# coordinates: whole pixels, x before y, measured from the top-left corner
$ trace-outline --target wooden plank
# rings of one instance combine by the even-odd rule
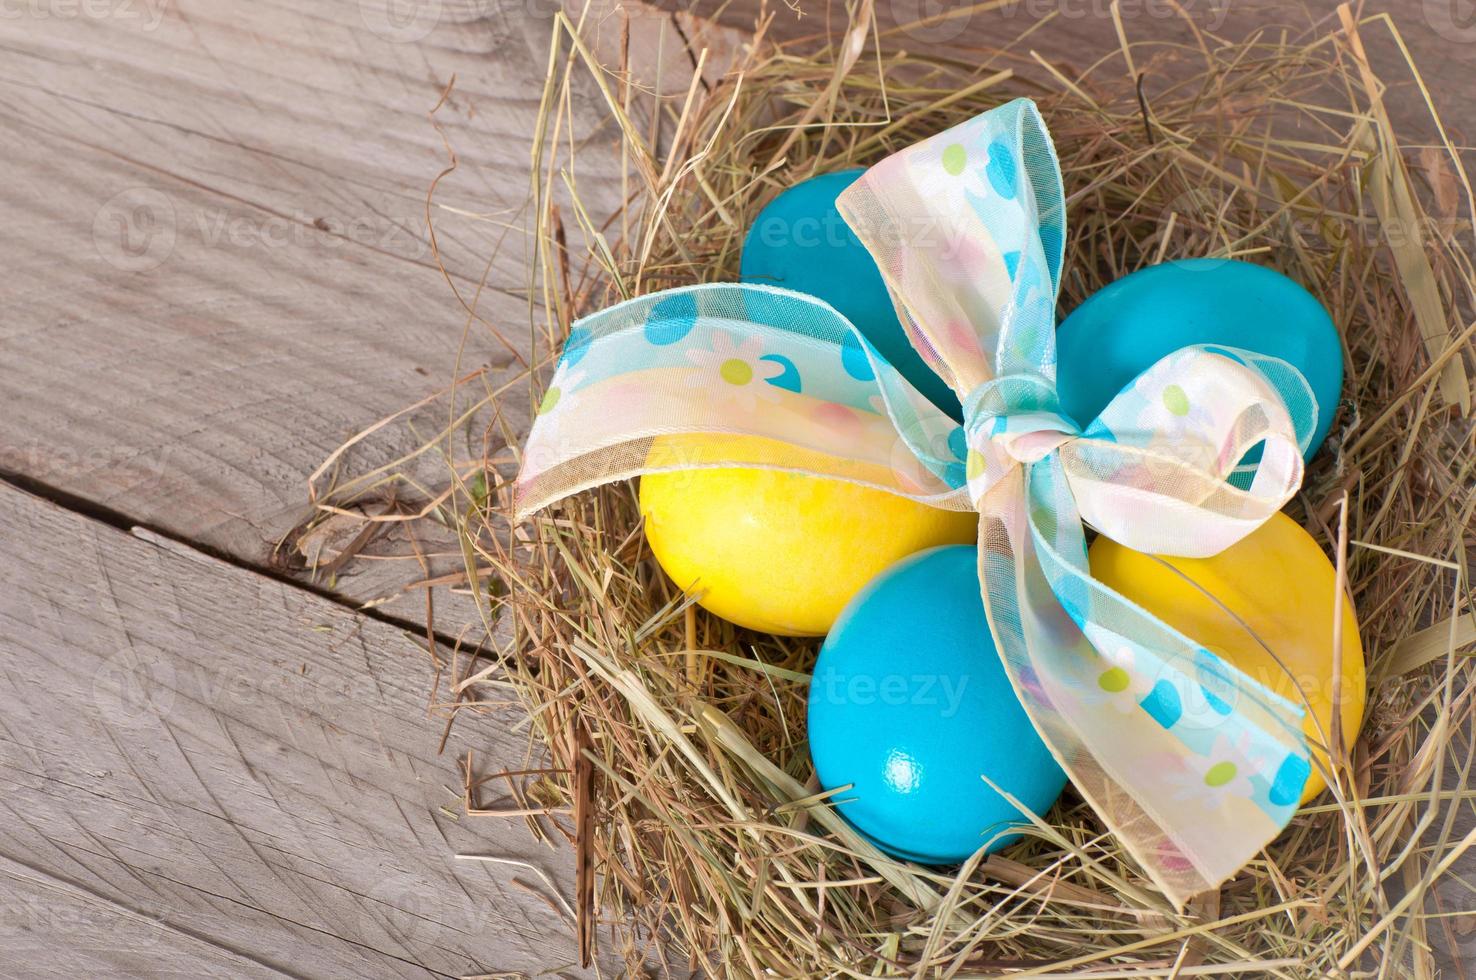
[[[212,246],[222,236],[231,247],[296,248],[322,266],[326,249],[378,253],[431,269],[434,265],[425,234],[425,199],[431,181],[448,163],[446,143],[456,148],[465,166],[441,187],[442,200],[501,220],[446,228],[441,244],[454,272],[474,281],[503,228],[519,223],[555,5],[500,0],[395,4],[385,0],[239,5],[217,0],[127,0],[98,15],[0,17],[0,41],[8,51],[3,75],[5,118],[28,140],[33,134],[57,137],[75,157],[115,156],[134,168],[133,180],[172,195],[177,185],[195,185],[212,195],[204,204],[178,208],[179,251]],[[87,232],[103,199],[69,192],[59,179],[50,185],[56,209]],[[597,202],[619,192],[613,161],[595,154],[580,186]],[[494,288],[520,291],[524,266],[520,245],[499,253],[491,278]],[[575,113],[574,139],[591,139],[606,122],[592,107]],[[123,16],[128,5],[151,8],[149,19]],[[432,122],[428,114],[454,79],[456,83]],[[237,280],[249,281],[253,268],[246,263]],[[419,16],[395,23],[396,11]]]
[[[995,6],[981,0],[946,5],[928,0],[888,0],[874,5],[878,28],[890,49],[946,52],[964,59],[984,48],[993,50],[1024,37],[1018,51],[1035,51],[1071,76],[1095,66],[1100,75],[1126,72],[1109,0],[1015,0]],[[1261,31],[1272,37],[1319,39],[1339,30],[1334,4],[1281,3],[1276,0],[1117,0],[1124,31],[1131,44],[1158,43],[1150,58],[1146,47],[1135,50],[1136,67],[1147,76],[1146,92],[1182,76],[1186,65],[1197,70],[1200,41],[1213,48],[1221,39],[1240,40]],[[1370,0],[1360,6],[1364,18],[1389,13],[1413,55],[1448,130],[1458,134],[1476,131],[1476,104],[1463,97],[1476,70],[1476,26],[1460,0]],[[664,8],[689,10],[729,28],[749,27],[762,8],[774,15],[769,36],[778,39],[839,37],[848,25],[846,5],[817,3],[764,4],[763,0],[653,0]],[[1381,24],[1364,30],[1372,64],[1390,90],[1384,96],[1403,138],[1410,143],[1437,137],[1428,111],[1399,50]],[[1025,76],[1048,82],[1043,71],[1028,61],[1009,62]],[[1176,47],[1171,58],[1164,43]]]
[[[512,372],[527,350],[523,247],[515,237],[553,4],[444,0],[394,9],[436,16],[395,21],[377,1],[280,5],[131,0],[95,17],[81,4],[0,20],[0,126],[6,133],[5,315],[0,320],[0,467],[256,565],[303,515],[303,476],[347,436],[453,375],[463,322],[425,246],[424,189],[445,163],[440,136],[425,117],[454,72],[458,86],[437,118],[462,156],[442,199],[491,218],[441,225],[452,279],[468,285],[501,240],[483,312],[515,339],[510,352],[484,328],[473,329],[464,366],[496,361]],[[181,548],[129,538],[0,487],[0,620],[9,689],[0,699],[0,872],[6,971],[19,975],[414,975],[557,968],[572,959],[571,930],[513,880],[517,869],[451,863],[456,849],[527,855],[569,890],[567,861],[497,824],[451,822],[437,814],[455,770],[432,752],[439,724],[425,717],[421,654],[396,630]],[[1031,42],[1079,65],[1116,43],[1104,18],[1063,16]],[[576,103],[585,199],[613,204],[619,176],[599,163],[603,116],[593,95]],[[455,732],[449,752],[471,747],[514,767],[524,758],[508,718]],[[406,578],[404,567],[371,561],[333,587],[356,600],[381,595]],[[1470,71],[1473,45],[1416,43],[1455,67],[1430,79],[1453,93]],[[369,466],[409,447],[402,436],[365,445],[356,462]],[[660,23],[651,59],[680,66]],[[1132,36],[1179,28],[1129,15]],[[936,31],[908,36],[909,44],[967,43]],[[388,610],[414,621],[421,607],[401,601]],[[879,5],[888,18],[912,13],[901,3]],[[393,539],[374,548],[403,554],[408,542]],[[610,51],[611,23],[601,22],[601,50]]]
[[[0,124],[9,134],[0,200],[8,221],[0,246],[8,294],[0,331],[0,469],[259,567],[296,556],[276,545],[308,515],[305,476],[348,437],[474,368],[490,364],[504,382],[533,360],[523,230],[531,153],[556,3],[487,2],[236,4],[224,0],[132,1],[104,6],[38,7],[0,21]],[[399,586],[423,575],[403,531],[370,542],[365,555],[408,560],[354,562],[326,586],[357,602],[399,595],[386,613],[423,623],[423,593],[399,594]],[[598,221],[621,194],[613,130],[593,96],[573,106],[573,139],[586,143],[577,173],[582,198]],[[629,50],[653,85],[686,87],[691,64],[680,38],[703,36],[693,22],[627,4],[634,13]],[[356,449],[349,464],[360,472],[398,457],[446,422],[438,405]],[[426,194],[447,163],[449,143],[460,166],[440,184],[437,202],[478,216],[437,211],[437,240],[452,283],[468,299],[486,275],[478,310],[487,322],[471,326],[437,265],[426,233]],[[454,541],[421,539],[433,576],[460,566]],[[621,33],[608,3],[592,13],[588,30],[605,51]],[[508,398],[501,405],[514,432],[527,430],[527,399]],[[422,475],[431,487],[447,480],[439,459],[428,459]],[[445,617],[458,626],[476,619],[467,603]],[[455,79],[433,122],[428,115]]]
[[[0,467],[250,563],[267,566],[281,537],[309,515],[305,477],[344,439],[453,375],[460,320],[442,301],[444,288],[430,270],[364,249],[331,250],[313,238],[281,247],[177,242],[165,266],[141,269],[114,239],[95,245],[89,219],[48,190],[55,180],[106,218],[118,213],[139,245],[149,240],[141,229],[163,227],[223,208],[219,195],[187,183],[152,184],[133,166],[113,157],[79,155],[60,138],[34,133],[10,151],[16,179],[0,183],[7,212],[20,216],[3,249],[19,289],[0,322],[0,392],[8,408],[0,416]],[[419,572],[369,561],[334,586],[357,600],[370,599]],[[410,431],[398,429],[358,450],[355,465],[374,466],[412,448]],[[388,539],[369,553],[410,553],[407,541]],[[482,344],[478,359],[496,358],[516,371],[507,353]],[[249,222],[250,209],[230,204],[227,220]],[[131,209],[124,215],[108,204],[120,192]],[[511,321],[518,300],[496,304]],[[402,615],[414,619],[418,607],[406,603]]]
[[[427,655],[407,634],[277,581],[232,567],[176,543],[118,532],[0,483],[0,634],[5,649],[0,724],[0,922],[4,975],[451,976],[484,972],[566,970],[574,957],[573,930],[548,904],[560,902],[532,869],[453,860],[457,852],[490,853],[530,862],[571,895],[572,854],[534,841],[520,820],[447,816],[458,807],[456,758],[473,748],[488,770],[529,766],[525,739],[512,731],[516,713],[457,724],[444,755],[435,754],[443,723],[427,713]]]
[[[445,5],[429,24],[406,25],[365,4],[240,5],[217,0],[156,4],[135,0],[102,17],[53,15],[51,7],[0,21],[0,126],[9,134],[0,203],[8,219],[0,256],[7,271],[6,310],[0,329],[0,468],[253,564],[268,564],[281,537],[307,516],[305,476],[348,436],[472,368],[489,363],[511,376],[529,356],[524,249],[517,236],[553,7],[513,3]],[[444,182],[442,200],[489,216],[489,220],[447,220],[438,237],[454,282],[468,295],[495,251],[480,309],[491,325],[474,327],[459,353],[466,318],[436,266],[425,234],[425,192],[448,159],[441,134],[426,116],[454,75],[457,88],[435,119],[461,154],[462,168]],[[355,600],[373,599],[422,574],[414,563],[360,562],[332,587]],[[358,450],[354,465],[372,466],[414,447],[414,435],[402,427]],[[619,189],[614,176],[590,169],[580,185],[595,203]],[[371,545],[367,553],[410,555],[410,542],[395,535]],[[445,541],[431,541],[433,573],[459,564]],[[416,596],[388,611],[418,622],[424,610]],[[574,136],[588,139],[605,121],[587,111]],[[514,428],[526,427],[526,407],[511,399]],[[428,409],[421,426],[441,421]]]
[[[45,874],[16,861],[0,857],[0,948],[7,959],[0,976],[28,978],[71,978],[87,976],[180,977],[275,977],[281,974],[243,954],[186,931],[169,929],[155,918],[100,897],[75,884]]]

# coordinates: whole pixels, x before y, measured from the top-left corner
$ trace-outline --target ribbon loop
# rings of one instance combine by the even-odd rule
[[[902,326],[923,358],[961,398],[1000,373],[1037,372],[1054,379],[1054,360],[1039,356],[1047,348],[1054,349],[1055,305],[1064,253],[1065,198],[1055,151],[1035,103],[1018,98],[879,162],[840,196],[836,207],[872,255],[893,296]]]
[[[1303,475],[1301,448],[1288,410],[1267,372],[1288,371],[1305,386],[1305,380],[1284,362],[1264,357],[1245,357],[1226,348],[1191,346],[1164,357],[1125,388],[1087,428],[1083,438],[1061,449],[1063,463],[1084,520],[1102,533],[1138,551],[1187,557],[1209,557],[1234,544],[1274,514],[1296,493]],[[1253,447],[1263,452],[1244,488],[1232,480]],[[1315,406],[1309,389],[1305,401]]]

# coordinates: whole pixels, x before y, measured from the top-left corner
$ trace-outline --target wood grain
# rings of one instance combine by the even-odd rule
[[[434,755],[441,722],[427,715],[425,652],[396,628],[247,569],[271,565],[276,542],[306,516],[304,477],[346,437],[468,369],[487,364],[506,379],[533,357],[522,233],[530,148],[556,0],[378,0],[230,3],[225,0],[52,1],[0,18],[1,258],[8,275],[0,286],[0,472],[226,556],[230,564],[157,536],[128,535],[0,484],[0,804],[0,976],[448,976],[495,970],[576,972],[574,930],[537,895],[547,889],[525,869],[453,862],[456,851],[487,851],[531,860],[572,898],[571,855],[535,844],[517,824],[449,819],[438,808],[455,804],[453,755],[473,747],[489,768],[526,764],[513,713],[455,729],[445,756]],[[1455,132],[1470,132],[1476,107],[1458,99],[1476,66],[1476,34],[1444,0],[1390,2]],[[737,44],[759,4],[743,0],[720,11],[735,32],[719,34],[633,6],[632,66],[650,86],[680,92],[686,43]],[[620,197],[615,136],[591,89],[574,104],[581,196],[600,214]],[[1045,56],[1083,67],[1117,45],[1104,3],[1056,3],[1057,17],[1030,40]],[[1027,4],[1006,27],[981,14],[901,37],[903,46],[999,43],[1030,27],[1042,4]],[[466,292],[487,276],[481,322],[468,329],[426,240],[425,191],[447,164],[447,142],[461,163],[441,190],[437,226],[449,282]],[[382,560],[357,563],[322,587],[350,603],[392,594],[419,569]],[[1269,3],[1186,3],[1197,25],[1237,30],[1307,19]],[[781,37],[839,28],[838,6],[771,4]],[[355,468],[386,462],[414,444],[408,427],[359,447]],[[1194,37],[1178,18],[1128,14],[1130,36]],[[617,53],[621,25],[603,2],[587,27],[602,53]],[[1426,132],[1413,88],[1402,83],[1389,102],[1412,133]],[[894,0],[876,5],[885,25],[942,9],[932,3]],[[418,595],[382,607],[408,624],[425,619]],[[406,553],[409,542],[395,535],[369,544],[371,557]],[[427,541],[433,573],[458,565],[443,542]],[[1381,71],[1396,62],[1391,46],[1374,42],[1371,55]],[[514,432],[525,430],[528,406],[507,402]]]
[[[7,134],[0,202],[7,224],[0,251],[7,273],[0,346],[0,468],[252,564],[267,564],[282,536],[307,516],[305,478],[343,439],[468,370],[489,363],[512,374],[531,356],[521,226],[530,151],[554,6],[535,3],[437,3],[428,23],[392,21],[365,3],[235,4],[220,0],[128,1],[136,17],[59,16],[44,4],[18,18],[0,17],[0,126]],[[426,234],[426,191],[449,160],[441,131],[463,162],[443,183],[439,201],[480,215],[437,223],[442,257],[458,289],[469,295],[487,270],[488,288],[462,351],[466,318],[437,267]],[[360,562],[330,588],[361,602],[420,575],[419,568]],[[360,449],[355,465],[374,466],[416,445],[403,428]],[[596,208],[620,190],[611,167],[581,172],[581,189]],[[597,140],[605,118],[592,108],[575,112],[577,140]],[[410,553],[404,538],[374,543],[369,554]],[[419,621],[420,604],[405,600],[388,612]],[[514,428],[526,428],[526,408],[509,400]],[[433,121],[427,115],[454,77],[457,84]]]
[[[892,49],[940,51],[965,60],[982,48],[996,49],[1024,37],[1017,49],[1036,52],[1072,78],[1091,67],[1106,72],[1126,72],[1109,0],[1020,0],[995,7],[985,2],[940,3],[935,0],[879,0],[874,6],[879,31]],[[1192,63],[1201,42],[1212,47],[1222,38],[1237,40],[1261,33],[1320,39],[1338,30],[1337,4],[1306,0],[1116,0],[1128,42],[1175,46],[1177,56]],[[1476,21],[1466,0],[1367,0],[1357,5],[1366,19],[1388,14],[1410,51],[1445,125],[1459,146],[1469,147],[1476,130],[1476,104],[1463,97],[1476,70]],[[774,14],[769,36],[782,39],[838,38],[847,27],[845,5],[821,3],[775,3],[758,0],[654,0],[667,9],[684,9],[733,28],[750,26],[761,9]],[[1389,91],[1385,94],[1394,120],[1407,143],[1437,137],[1429,111],[1397,45],[1382,23],[1363,30],[1373,64]],[[1175,79],[1175,66],[1137,50],[1136,67],[1147,75],[1146,90]],[[1049,82],[1043,70],[1027,61],[1015,66],[1026,77]]]
[[[565,970],[576,957],[572,928],[545,903],[559,903],[531,869],[453,860],[457,852],[489,852],[530,862],[551,875],[566,900],[572,893],[572,853],[536,843],[518,821],[447,816],[457,810],[459,786],[452,759],[472,748],[488,769],[527,767],[526,740],[512,731],[515,713],[456,726],[444,756],[435,755],[442,722],[427,715],[426,652],[404,633],[279,582],[241,571],[171,541],[127,535],[0,484],[0,532],[8,557],[0,566],[0,635],[5,655],[0,705],[0,973],[10,976],[450,976],[499,971]],[[498,787],[489,784],[481,803],[498,806]]]

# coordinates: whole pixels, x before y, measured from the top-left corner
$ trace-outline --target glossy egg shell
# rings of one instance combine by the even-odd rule
[[[783,191],[760,212],[746,235],[741,256],[741,276],[744,281],[779,286],[812,295],[827,302],[859,329],[883,357],[936,404],[960,419],[961,412],[956,396],[923,361],[904,334],[882,276],[868,251],[842,218],[835,203],[837,196],[864,173],[864,169],[852,169],[809,178]]]
[[[1144,268],[1106,286],[1088,298],[1057,328],[1058,389],[1064,411],[1085,428],[1120,390],[1164,356],[1190,344],[1216,344],[1278,357],[1296,367],[1307,378],[1318,406],[1318,422],[1306,454],[1309,459],[1326,438],[1339,402],[1343,376],[1342,345],[1326,308],[1299,284],[1271,269],[1236,260],[1186,259]],[[1248,459],[1258,459],[1255,449]]]
[[[1318,747],[1329,743],[1333,713],[1333,632],[1336,570],[1313,538],[1292,519],[1281,513],[1221,554],[1205,559],[1149,556],[1099,536],[1088,553],[1092,575],[1282,696],[1311,707],[1303,726],[1317,759],[1326,764],[1326,753]],[[1342,728],[1346,745],[1354,740],[1362,721],[1366,695],[1365,662],[1351,599],[1345,598],[1342,615]],[[1316,763],[1300,797],[1307,803],[1327,786]]]
[[[680,588],[703,593],[698,602],[712,613],[744,627],[780,635],[824,635],[848,601],[873,577],[907,555],[942,544],[976,541],[978,515],[936,509],[887,492],[842,481],[756,468],[721,468],[649,473],[641,477],[639,493],[647,540],[662,567]],[[703,443],[709,454],[687,447],[682,457],[698,462],[723,458],[715,443]]]
[[[1016,835],[995,835],[1025,821],[1020,812],[983,780],[985,776],[1039,815],[1047,812],[1067,780],[1022,709],[990,637],[979,588],[976,547],[950,546],[919,553],[895,565],[861,591],[846,608],[822,647],[811,682],[808,721],[810,748],[820,783],[826,790],[853,784],[833,797],[837,810],[887,853],[928,864],[957,863],[988,843],[992,852],[1012,842]]]

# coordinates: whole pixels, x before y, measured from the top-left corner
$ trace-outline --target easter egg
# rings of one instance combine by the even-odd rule
[[[1201,258],[1174,261],[1139,270],[1094,293],[1060,324],[1057,333],[1058,389],[1064,411],[1082,426],[1089,424],[1125,386],[1163,357],[1189,344],[1217,344],[1274,356],[1291,364],[1307,379],[1318,407],[1318,420],[1306,454],[1309,459],[1326,438],[1339,401],[1343,375],[1342,347],[1336,330],[1326,309],[1299,284],[1271,269],[1240,261]],[[1259,449],[1253,449],[1246,461],[1259,460]]]
[[[824,635],[847,602],[873,577],[903,557],[940,544],[971,542],[977,538],[977,514],[940,510],[888,492],[844,481],[755,468],[720,468],[649,473],[641,477],[639,495],[647,539],[658,562],[679,587],[700,594],[699,604],[718,616],[751,629],[782,635]],[[698,443],[684,446],[683,458],[692,462],[722,459],[718,442]]]
[[[1203,559],[1149,556],[1099,536],[1090,549],[1089,558],[1092,575],[1278,694],[1309,708],[1303,726],[1317,759],[1326,766],[1328,754],[1320,748],[1331,738],[1334,703],[1333,627],[1336,571],[1313,538],[1293,520],[1280,512],[1254,532],[1216,556]],[[1341,725],[1345,744],[1351,744],[1361,726],[1366,696],[1365,662],[1351,598],[1345,598],[1342,610]],[[1325,780],[1315,765],[1302,793],[1301,802],[1308,802],[1325,788]]]
[[[979,587],[976,547],[946,546],[911,556],[874,579],[848,604],[823,645],[812,676],[808,704],[808,735],[818,780],[827,791],[850,785],[832,797],[839,813],[888,854],[928,864],[955,864],[987,845],[992,853],[1019,838],[1004,831],[1028,821],[983,776],[1037,814],[1044,814],[1063,790],[1066,778],[1021,707],[990,635]]]
[[[783,191],[758,214],[745,239],[740,262],[743,281],[777,286],[812,295],[828,303],[858,328],[878,352],[923,394],[957,419],[962,417],[957,397],[917,353],[904,333],[884,281],[872,257],[840,215],[835,198],[863,174],[865,169],[851,169],[809,178]]]
[[[700,593],[699,604],[725,619],[756,630],[785,635],[824,635],[848,600],[873,577],[902,557],[936,545],[974,542],[977,534],[977,515],[938,510],[880,490],[841,481],[760,469],[732,467],[651,473],[641,479],[640,495],[647,539],[660,564],[680,587]],[[827,301],[860,329],[881,354],[933,400],[957,413],[958,401],[907,342],[876,264],[837,211],[834,200],[864,171],[852,170],[809,179],[783,192],[761,212],[746,237],[742,257],[743,280],[801,291]],[[695,463],[724,459],[719,443],[708,444],[684,442],[684,457]],[[842,352],[842,365],[854,374],[870,371],[859,344]],[[786,373],[768,382],[796,391]]]

